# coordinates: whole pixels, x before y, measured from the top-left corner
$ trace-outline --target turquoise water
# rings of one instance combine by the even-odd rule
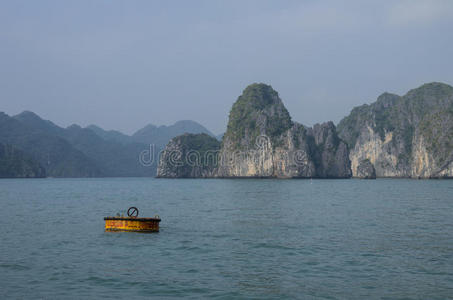
[[[62,179],[0,180],[0,202],[2,210],[0,220],[0,298],[39,298],[54,299],[77,298],[163,298],[264,299],[268,298],[335,299],[453,299],[453,180],[375,180],[222,180],[117,178],[113,179]],[[151,234],[129,233],[105,233],[103,217],[125,211],[130,205],[139,207],[141,216],[161,215],[161,233]]]

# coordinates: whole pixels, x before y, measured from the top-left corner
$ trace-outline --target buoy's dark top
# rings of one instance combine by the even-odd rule
[[[154,221],[159,222],[162,220],[159,218],[145,218],[127,217],[104,217],[104,220],[119,220],[136,221],[143,221],[141,222],[150,221]]]

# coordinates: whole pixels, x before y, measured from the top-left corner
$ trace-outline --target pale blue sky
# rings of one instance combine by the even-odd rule
[[[90,1],[41,1],[0,0],[0,110],[12,115],[28,109],[63,126],[77,123],[84,126],[93,123],[108,129],[117,129],[130,133],[148,123],[169,124],[182,119],[191,119],[199,122],[215,133],[224,132],[230,107],[246,86],[254,82],[264,82],[272,85],[279,93],[294,120],[308,125],[329,120],[337,122],[355,106],[373,101],[384,91],[401,94],[426,82],[437,81],[453,84],[453,0],[364,1],[133,1],[94,0]]]

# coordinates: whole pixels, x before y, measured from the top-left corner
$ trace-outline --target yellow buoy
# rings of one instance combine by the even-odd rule
[[[160,217],[156,215],[154,218],[138,218],[138,209],[135,207],[130,207],[127,212],[128,216],[105,217],[105,231],[120,231],[143,232],[147,233],[150,232],[158,232],[159,230]]]

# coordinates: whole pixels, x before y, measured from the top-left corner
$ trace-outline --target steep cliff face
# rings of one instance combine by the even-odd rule
[[[217,173],[218,177],[295,177],[299,176],[306,177],[314,176],[315,172],[314,164],[310,159],[310,148],[306,141],[306,130],[301,124],[293,124],[289,114],[278,95],[270,86],[262,84],[252,84],[246,88],[231,109],[227,130],[223,138],[220,156],[220,165]]]
[[[211,177],[215,176],[218,163],[218,151],[220,147],[220,143],[217,139],[206,134],[184,134],[170,140],[165,149],[160,155],[157,171],[157,177],[168,178],[190,178]]]
[[[329,122],[321,124],[316,124],[311,128],[308,129],[308,135],[314,139],[315,147],[313,154],[313,158],[317,167],[317,177],[328,178],[346,178],[351,177],[352,173],[351,173],[348,148],[345,142],[340,139],[337,134],[336,128],[333,122]]]
[[[335,126],[332,122],[316,125],[312,128],[307,128],[302,125],[292,121],[277,92],[273,90],[271,86],[263,84],[252,84],[245,89],[243,93],[234,104],[229,115],[229,123],[218,154],[218,163],[216,167],[211,166],[200,171],[200,168],[191,166],[186,163],[183,168],[185,173],[195,177],[267,177],[290,178],[309,178],[313,177],[332,178],[346,178],[351,176],[349,159],[347,146],[337,135]],[[158,171],[159,177],[186,177],[175,172],[167,164],[167,160],[161,160]],[[178,144],[179,139],[175,139],[168,144],[164,153],[168,157],[172,150],[183,149],[199,150]]]
[[[227,130],[223,139],[220,160],[220,166],[216,176],[223,177],[256,177],[305,178],[315,177],[330,178],[337,178],[350,177],[350,171],[347,145],[338,138],[335,127],[332,122],[316,125],[312,128],[307,128],[302,125],[292,121],[277,92],[273,90],[271,86],[263,84],[252,84],[245,89],[243,93],[234,104],[231,110]]]
[[[410,91],[402,97],[386,93],[380,96],[376,102],[370,105],[364,105],[353,109],[350,115],[343,119],[338,126],[339,136],[349,144],[352,175],[359,178],[358,167],[363,160],[369,160],[375,169],[377,177],[403,177],[424,178],[453,177],[453,87],[440,83],[430,83]]]
[[[234,143],[228,136],[224,137],[220,154],[219,167],[217,173],[217,177],[277,177],[281,178],[294,177],[316,177],[316,167],[312,155],[314,148],[314,144],[307,134],[306,128],[300,124],[294,123],[281,135],[270,137],[265,129],[260,131],[260,135],[249,134],[249,132],[243,135],[240,142],[241,144],[250,143],[250,148],[237,147]]]

